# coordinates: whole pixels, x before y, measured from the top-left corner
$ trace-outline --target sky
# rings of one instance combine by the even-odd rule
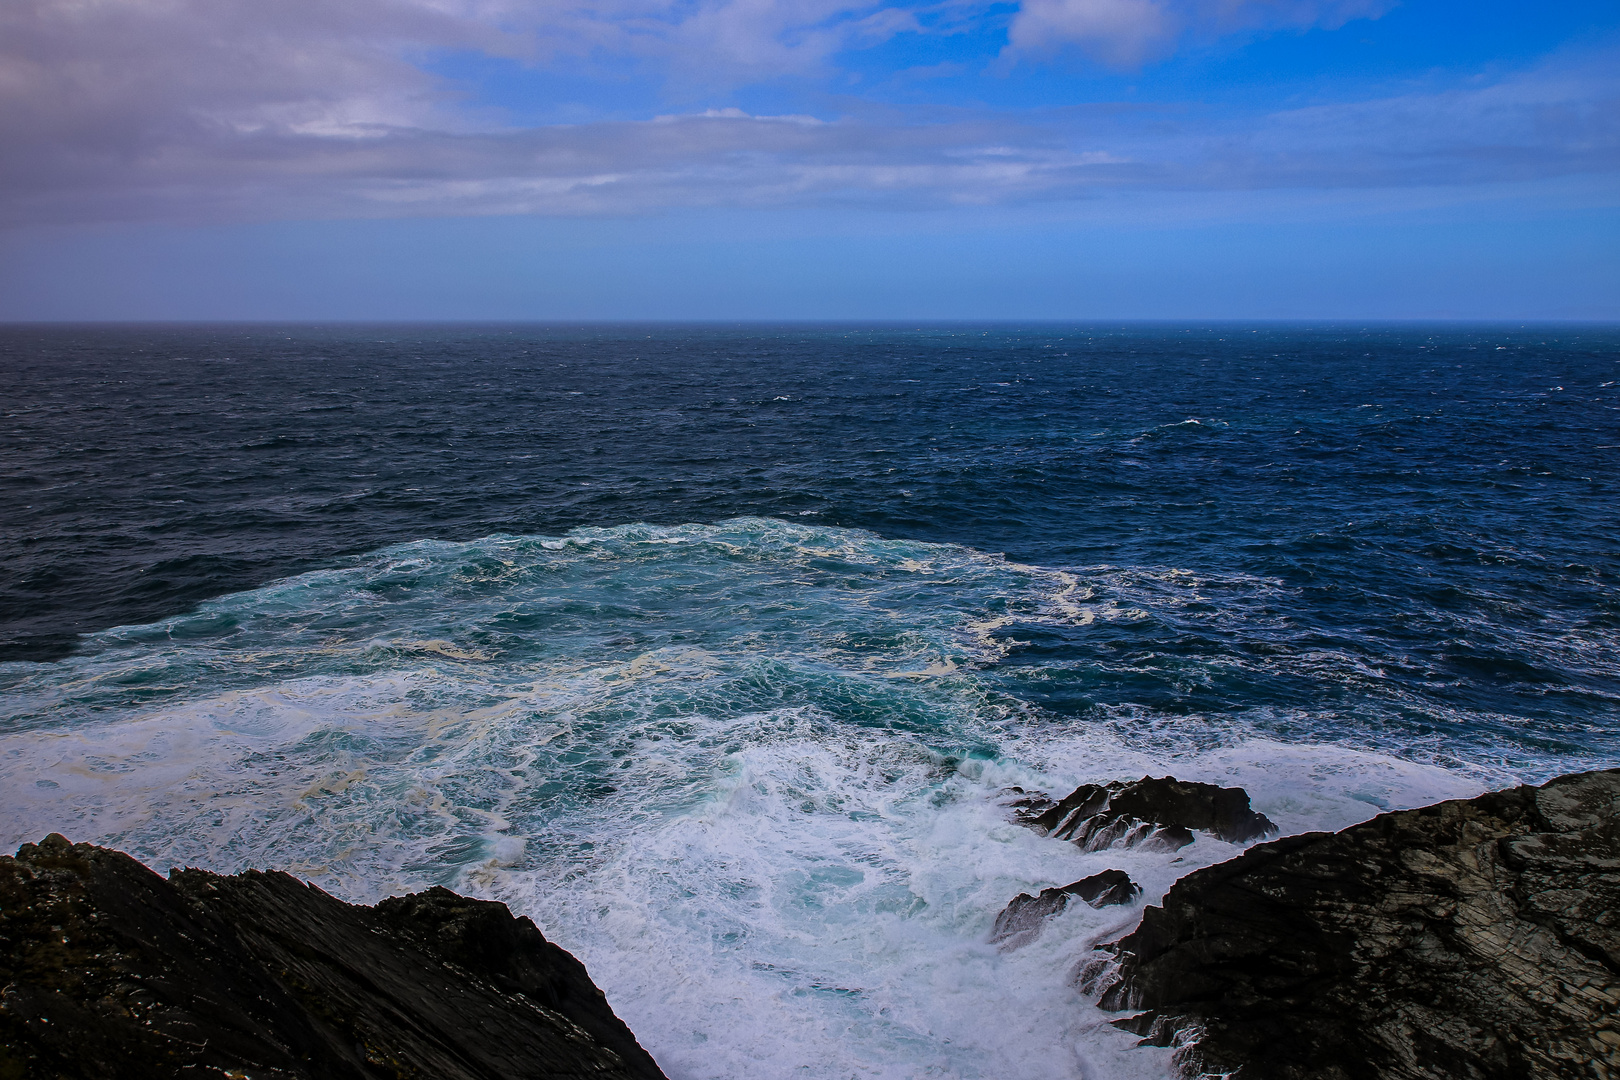
[[[739,319],[1620,319],[1620,0],[343,0],[7,0],[0,8],[0,320]]]

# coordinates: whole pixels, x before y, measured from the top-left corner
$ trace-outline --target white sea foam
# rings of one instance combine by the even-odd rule
[[[995,680],[1009,625],[1119,617],[1123,607],[1091,594],[1115,586],[944,546],[884,541],[866,534],[768,521],[703,527],[585,530],[562,539],[416,544],[211,604],[190,617],[102,634],[85,655],[14,677],[0,749],[0,840],[12,845],[54,831],[127,849],[156,866],[283,867],[357,902],[438,883],[506,901],[583,959],[614,1005],[675,1080],[875,1077],[1168,1078],[1167,1052],[1137,1047],[1076,991],[1072,977],[1093,943],[1119,935],[1182,874],[1239,851],[1205,836],[1179,853],[1087,852],[1010,823],[1003,804],[1009,785],[1063,793],[1079,782],[1151,774],[1241,785],[1286,832],[1339,828],[1386,809],[1469,795],[1512,774],[1498,767],[1453,769],[1322,741],[1281,742],[1217,718],[1145,716],[1127,709],[1095,723],[1057,723],[1013,699]],[[1005,953],[986,942],[994,917],[1012,897],[1112,867],[1124,869],[1146,889],[1142,904],[1096,911],[1076,904],[1027,946]],[[1164,573],[1149,584],[1180,596],[1196,586]]]
[[[1239,745],[1167,761],[1100,738],[1014,738],[1050,763],[1041,769],[1014,756],[952,760],[914,737],[850,733],[800,711],[688,720],[685,740],[641,737],[614,777],[616,792],[586,803],[544,807],[499,730],[511,709],[448,724],[444,716],[400,714],[417,688],[409,678],[295,685],[275,695],[239,695],[74,735],[26,733],[0,743],[9,841],[57,830],[134,849],[160,866],[176,861],[232,870],[251,865],[283,866],[357,901],[441,880],[532,914],[554,939],[576,952],[672,1077],[1168,1077],[1164,1052],[1138,1049],[1072,987],[1072,974],[1092,943],[1122,933],[1141,910],[1074,908],[1028,947],[1004,954],[986,943],[993,916],[1014,896],[1116,866],[1129,872],[1155,901],[1180,873],[1233,856],[1238,849],[1205,837],[1176,856],[1128,851],[1088,853],[1010,823],[997,797],[1010,783],[1062,791],[1073,781],[1154,773],[1241,784],[1288,830],[1343,827],[1382,808],[1475,793],[1478,784],[1435,768],[1323,746]],[[419,751],[443,743],[450,759]]]

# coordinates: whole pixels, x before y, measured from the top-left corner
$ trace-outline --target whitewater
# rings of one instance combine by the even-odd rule
[[[1240,787],[1286,833],[1340,828],[1382,812],[1620,762],[1620,335],[1611,326],[993,325],[989,326],[0,327],[0,847],[56,833],[125,850],[155,867],[281,868],[358,903],[436,885],[503,901],[577,956],[671,1079],[1169,1080],[1168,1051],[1136,1047],[1074,984],[1094,944],[1118,938],[1180,876],[1240,851],[1204,835],[1179,852],[1083,851],[1012,822],[1013,788],[1063,795],[1080,783],[1163,775]],[[1072,905],[1020,949],[989,943],[994,918],[1013,897],[1115,867],[1144,891],[1127,907]]]
[[[1077,732],[1033,714],[995,676],[1017,628],[1148,618],[1113,586],[952,546],[887,540],[861,532],[748,518],[710,526],[582,529],[565,536],[412,543],[204,604],[187,616],[103,632],[81,656],[39,668],[10,688],[12,730],[0,739],[0,841],[13,846],[53,830],[127,850],[155,866],[281,867],[359,903],[436,884],[506,902],[584,960],[617,1009],[672,1077],[1163,1077],[1172,1074],[1166,1051],[1134,1048],[1071,984],[1091,945],[1124,931],[1178,876],[1241,850],[1206,836],[1177,854],[1081,850],[1011,823],[1005,804],[1011,786],[1063,793],[1082,781],[1153,774],[1242,786],[1286,832],[1342,827],[1385,809],[1474,794],[1508,776],[1421,763],[1326,743],[1286,744],[1186,717],[1169,732],[1140,716]],[[1074,906],[1033,944],[1005,954],[986,942],[993,918],[1015,895],[1121,867],[1146,888],[1142,902],[1120,910]]]

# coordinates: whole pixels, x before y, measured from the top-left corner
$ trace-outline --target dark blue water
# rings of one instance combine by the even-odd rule
[[[11,328],[0,331],[5,418],[0,435],[0,839],[17,843],[55,828],[166,864],[287,867],[357,900],[436,882],[506,900],[579,954],[672,1077],[1169,1077],[1172,1065],[1108,1026],[1065,979],[1077,954],[1118,916],[1083,909],[1013,955],[984,944],[991,920],[1011,896],[1121,865],[1156,899],[1176,876],[1237,850],[1207,837],[1177,855],[1083,852],[1008,824],[998,794],[1009,784],[1048,789],[1149,771],[1242,785],[1285,831],[1338,827],[1385,809],[1620,760],[1620,329],[1596,327],[1043,326],[1013,327],[371,327]]]
[[[706,522],[753,514],[970,546],[1046,567],[1183,570],[1206,582],[1199,601],[1156,607],[1152,620],[1025,634],[1007,664],[1068,660],[1069,677],[1042,682],[1035,700],[1062,715],[1130,702],[1161,711],[1249,711],[1258,706],[1352,707],[1368,687],[1317,670],[1311,656],[1356,657],[1401,703],[1386,717],[1439,733],[1455,708],[1547,749],[1610,748],[1617,717],[1620,538],[1620,333],[1597,327],[1229,327],[674,327],[10,328],[0,340],[4,395],[0,657],[43,660],[66,654],[84,632],[171,615],[205,599],[406,539],[559,533],[581,525]]]

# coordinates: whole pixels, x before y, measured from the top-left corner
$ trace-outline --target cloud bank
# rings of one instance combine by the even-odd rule
[[[1093,198],[1139,191],[1447,185],[1620,171],[1620,55],[1547,66],[1460,89],[1388,95],[1360,102],[1274,111],[1126,105],[1014,111],[850,106],[832,118],[754,115],[728,107],[641,119],[515,128],[464,101],[424,58],[459,52],[580,70],[617,65],[736,87],[778,78],[831,78],[839,56],[905,35],[953,34],[968,23],[1003,18],[1009,53],[1040,58],[1072,47],[1109,64],[1138,64],[1190,37],[1336,24],[1382,12],[1379,0],[1025,0],[1016,12],[962,0],[901,6],[833,0],[587,0],[542,4],[503,0],[277,0],[11,0],[0,12],[0,223],[98,220],[503,214],[627,214],[695,206],[937,206]]]

